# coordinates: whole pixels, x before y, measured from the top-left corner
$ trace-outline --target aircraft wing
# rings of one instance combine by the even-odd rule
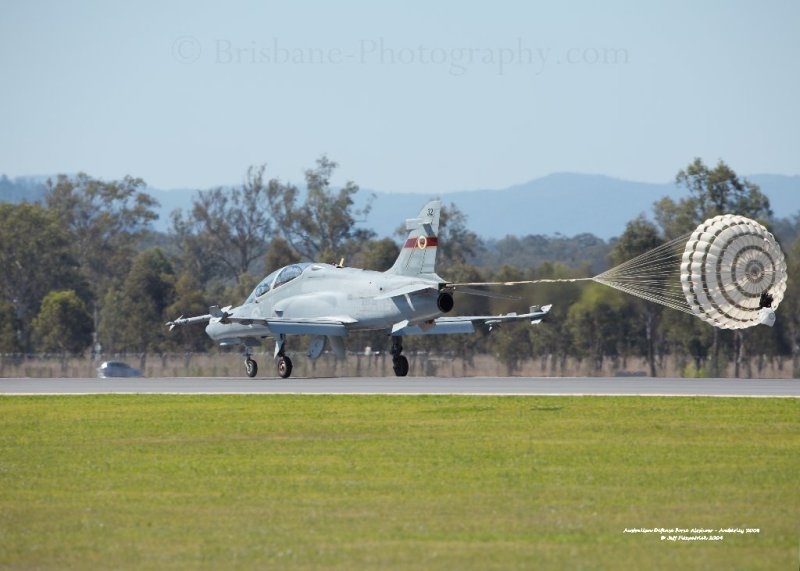
[[[532,306],[529,312],[522,314],[512,313],[490,316],[467,316],[441,317],[430,323],[418,325],[412,325],[407,322],[398,323],[392,329],[391,335],[396,336],[419,335],[430,335],[474,333],[476,326],[488,327],[490,331],[494,326],[507,322],[525,320],[530,320],[531,324],[539,324],[550,310],[552,305],[545,306]]]
[[[260,318],[238,316],[230,311],[230,307],[220,309],[218,306],[212,306],[209,314],[186,318],[182,317],[167,323],[171,330],[177,326],[208,322],[214,319],[218,319],[220,323],[235,323],[243,325],[259,325],[268,327],[271,333],[280,334],[314,335],[335,336],[343,336],[347,335],[346,326],[357,322],[354,318],[347,316],[336,316],[316,318],[284,318],[280,317]]]
[[[347,334],[346,325],[356,323],[357,320],[347,316],[318,318],[281,318],[277,317],[262,319],[244,318],[229,316],[222,322],[237,323],[244,325],[256,324],[268,327],[271,332],[277,334],[343,336]]]

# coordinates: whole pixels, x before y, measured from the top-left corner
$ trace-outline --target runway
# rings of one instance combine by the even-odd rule
[[[86,395],[109,394],[231,394],[380,395],[474,395],[635,396],[783,397],[800,398],[800,379],[689,379],[633,377],[548,378],[494,377],[447,378],[431,377],[382,378],[366,377],[318,378],[311,379],[303,378],[278,379],[274,378],[181,378],[166,378],[96,379],[92,378],[0,378],[0,395]]]

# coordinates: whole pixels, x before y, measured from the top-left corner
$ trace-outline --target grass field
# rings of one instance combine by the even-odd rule
[[[88,397],[0,397],[0,568],[38,568],[505,569],[797,569],[800,564],[800,400],[790,399],[543,397],[185,396],[96,396]],[[655,534],[623,533],[626,528],[759,528],[759,534],[727,534],[722,541],[670,542]]]

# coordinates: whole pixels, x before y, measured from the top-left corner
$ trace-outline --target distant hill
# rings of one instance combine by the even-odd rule
[[[377,193],[367,225],[382,235],[390,235],[398,225],[398,217],[413,217],[428,198],[438,196],[448,203],[453,202],[467,215],[469,228],[483,238],[501,238],[507,235],[525,236],[530,234],[575,236],[586,232],[605,239],[621,235],[628,221],[642,213],[651,216],[653,204],[662,197],[669,196],[676,200],[687,196],[688,192],[671,183],[655,184],[622,180],[600,175],[558,173],[500,190],[479,190],[454,192],[445,194]],[[755,175],[745,177],[757,184],[770,199],[776,217],[792,216],[800,211],[800,176],[766,175]]]
[[[447,203],[455,203],[468,217],[468,227],[481,237],[498,239],[510,235],[560,235],[571,236],[587,233],[606,239],[620,235],[628,221],[642,213],[650,216],[653,203],[665,195],[677,200],[687,195],[686,191],[678,188],[672,183],[655,184],[623,180],[601,175],[557,173],[503,189],[488,189],[441,193],[390,193],[376,192],[372,212],[363,226],[374,229],[379,236],[392,236],[405,219],[413,217],[428,199],[439,196]],[[800,213],[800,176],[757,174],[745,177],[757,184],[769,198],[776,216],[782,219]],[[20,177],[13,179],[0,175],[0,202],[38,201],[46,191],[43,183],[47,177]],[[195,190],[161,190],[147,189],[161,204],[156,229],[165,231],[170,225],[170,212],[177,208],[190,209]],[[361,192],[361,200],[365,199],[366,192]]]
[[[0,175],[0,202],[9,202],[13,203],[24,202],[37,202],[43,197],[46,191],[45,181],[49,178],[45,176],[40,176],[18,177],[11,179],[5,175]]]
[[[468,227],[483,238],[501,238],[507,235],[561,235],[571,236],[583,233],[590,233],[606,239],[620,234],[628,221],[643,212],[649,212],[654,201],[672,191],[673,196],[680,196],[671,185],[648,184],[621,180],[604,176],[562,173],[551,175],[500,190],[479,190],[455,192],[438,195],[448,204],[452,202],[468,216]],[[398,212],[407,217],[413,217],[429,196],[414,194],[392,194],[378,193],[369,219],[375,229],[389,227],[390,232],[397,227]]]

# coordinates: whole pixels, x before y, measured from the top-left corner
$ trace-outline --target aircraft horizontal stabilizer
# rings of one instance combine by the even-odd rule
[[[391,330],[391,336],[452,334],[473,333],[476,326],[486,327],[490,331],[499,324],[513,321],[530,320],[531,324],[539,324],[550,310],[552,305],[544,306],[531,306],[529,312],[524,314],[511,313],[493,316],[468,316],[440,317],[431,322],[419,325],[410,325],[406,322],[397,323]]]

